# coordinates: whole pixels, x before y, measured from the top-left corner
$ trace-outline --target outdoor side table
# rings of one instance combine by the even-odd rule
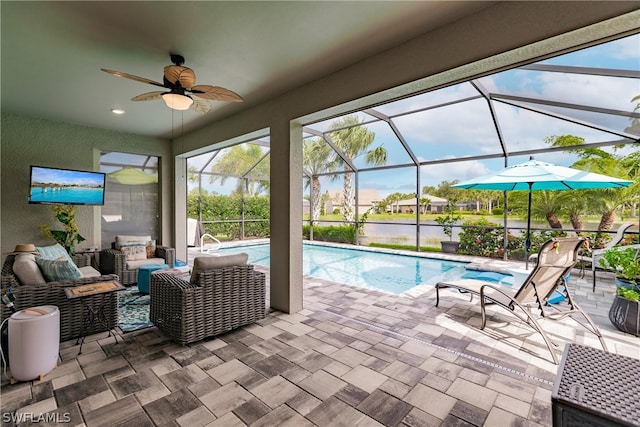
[[[95,322],[100,322],[109,332],[109,336],[113,335],[117,344],[117,334],[109,327],[109,323],[106,317],[104,308],[107,294],[126,289],[123,285],[116,281],[110,281],[108,282],[101,282],[93,283],[72,287],[68,287],[64,288],[67,299],[74,299],[79,298],[84,305],[86,309],[81,336],[77,338],[76,345],[80,343],[79,354],[81,354],[82,347],[85,341],[86,333]],[[102,296],[97,309],[85,301],[85,297],[98,294]]]
[[[569,343],[565,348],[552,393],[552,404],[553,426],[640,426],[640,360],[603,351],[595,348]]]

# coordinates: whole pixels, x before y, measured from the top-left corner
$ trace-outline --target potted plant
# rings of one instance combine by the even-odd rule
[[[80,243],[86,239],[79,234],[77,223],[75,219],[76,210],[75,206],[65,205],[53,205],[52,209],[55,214],[55,218],[64,225],[64,230],[52,230],[49,225],[43,224],[37,227],[48,237],[51,237],[64,248],[71,256],[75,254],[75,247],[76,243]]]
[[[452,253],[456,252],[459,246],[459,241],[452,241],[453,225],[462,218],[460,215],[456,214],[454,207],[455,207],[455,203],[451,201],[444,207],[444,214],[435,218],[436,222],[443,227],[443,232],[449,237],[449,241],[441,241],[442,251],[446,253]]]
[[[621,247],[615,247],[604,252],[599,261],[600,266],[614,271],[616,276],[616,294],[609,312],[609,320],[620,330],[632,334],[636,336],[640,336],[640,248],[632,247],[627,248]]]

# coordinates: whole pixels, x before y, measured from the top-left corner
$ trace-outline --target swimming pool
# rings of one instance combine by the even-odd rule
[[[481,272],[466,271],[464,262],[459,262],[354,249],[308,244],[303,244],[303,274],[341,283],[398,294],[402,294],[419,285],[435,285],[438,281],[477,277]],[[259,244],[220,249],[219,252],[226,254],[244,252],[249,255],[249,263],[270,267],[270,244]],[[492,275],[483,279],[510,285],[504,276],[499,277]]]

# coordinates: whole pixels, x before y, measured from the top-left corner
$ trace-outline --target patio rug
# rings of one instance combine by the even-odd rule
[[[119,328],[124,332],[130,332],[146,328],[154,326],[149,320],[149,308],[150,296],[147,294],[142,294],[138,291],[137,284],[118,293],[118,302]]]

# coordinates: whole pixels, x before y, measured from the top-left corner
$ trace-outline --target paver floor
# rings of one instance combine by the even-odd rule
[[[9,385],[5,374],[2,379],[2,425],[31,425],[14,420],[59,421],[66,425],[107,426],[374,426],[551,425],[551,391],[557,370],[541,338],[515,318],[495,308],[484,331],[477,329],[481,321],[478,306],[454,291],[442,290],[440,307],[435,307],[435,291],[431,288],[417,294],[400,296],[304,277],[304,310],[290,315],[270,310],[264,320],[223,335],[182,347],[170,341],[156,327],[125,334],[117,344],[104,333],[89,337],[80,356],[74,340],[61,344],[60,365],[42,380]],[[582,278],[576,269],[570,280],[570,289],[604,334],[609,351],[640,359],[640,339],[617,331],[609,322],[606,314],[613,297],[614,282],[604,277],[592,293],[590,277]],[[599,340],[569,320],[551,323],[545,322],[560,356],[565,343],[572,342],[600,348]]]

